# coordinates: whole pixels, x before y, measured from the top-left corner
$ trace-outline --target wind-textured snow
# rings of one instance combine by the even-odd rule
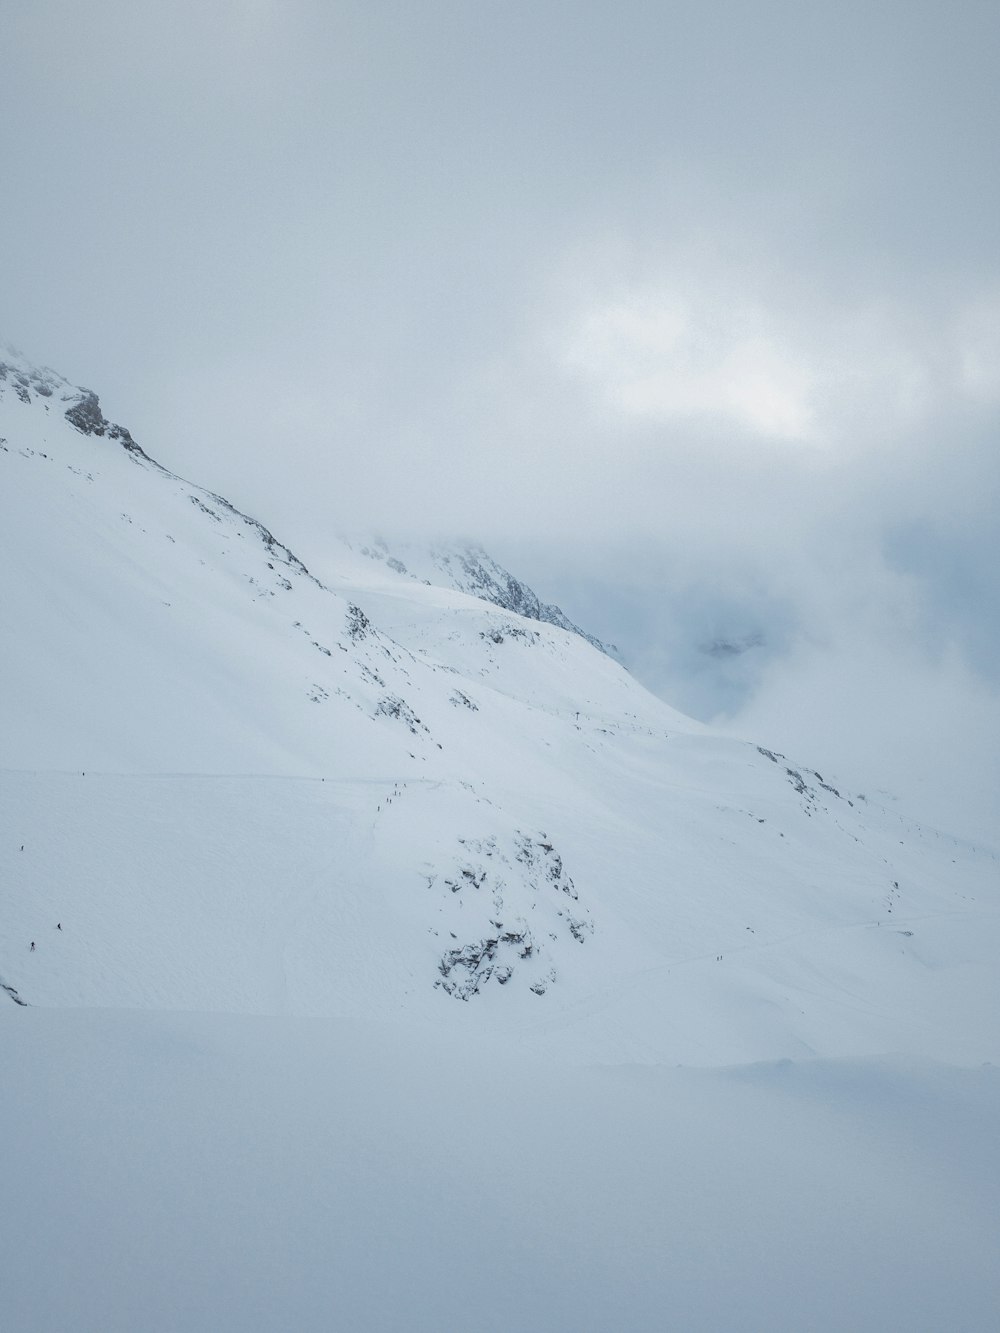
[[[321,568],[288,537],[153,461],[90,393],[9,353],[0,357],[0,579],[7,631],[0,667],[0,1045],[6,1075],[0,1117],[10,1167],[0,1255],[0,1299],[15,1329],[490,1328],[990,1328],[997,1301],[996,1077],[1000,1005],[997,853],[915,823],[796,758],[720,737],[653,698],[617,663],[476,548],[456,547],[490,577],[475,597],[437,550],[403,568],[332,540]]]

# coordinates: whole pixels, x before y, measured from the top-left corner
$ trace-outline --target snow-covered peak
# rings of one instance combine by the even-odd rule
[[[108,420],[103,414],[97,394],[90,389],[74,385],[53,369],[35,367],[16,349],[4,344],[0,349],[0,398],[9,390],[25,406],[39,401],[47,411],[54,404],[79,433],[116,440],[126,448],[138,453],[142,452],[127,429]]]
[[[432,542],[425,545],[398,542],[391,544],[381,537],[366,543],[357,543],[356,547],[363,555],[383,563],[397,573],[464,592],[530,620],[553,625],[580,636],[600,651],[617,657],[617,650],[573,623],[558,606],[543,602],[529,586],[497,562],[477,543],[468,541]]]
[[[53,400],[59,403],[73,403],[88,391],[72,385],[62,376],[50,368],[41,368],[34,365],[17,349],[7,342],[0,341],[0,395],[9,388],[22,403],[29,404],[36,398],[44,400]]]

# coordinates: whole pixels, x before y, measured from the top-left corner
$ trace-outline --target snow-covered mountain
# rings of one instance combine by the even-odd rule
[[[15,633],[3,662],[7,902],[0,923],[0,978],[28,1002],[313,1013],[437,1013],[464,999],[487,1026],[518,1027],[529,1042],[624,1056],[714,1063],[801,1053],[854,1054],[889,1049],[992,1052],[995,1026],[976,1020],[996,1005],[996,916],[984,906],[998,867],[993,855],[913,824],[788,757],[716,735],[665,706],[481,551],[433,552],[405,568],[342,544],[325,553],[326,581],[261,522],[149,459],[127,430],[107,421],[95,395],[8,356],[0,374],[4,606]]]
[[[10,353],[0,358],[0,584],[6,640],[0,664],[0,1041],[12,1078],[0,1106],[20,1207],[0,1211],[8,1310],[17,1329],[455,1328],[498,1270],[519,1275],[476,1325],[517,1329],[937,1326],[966,1299],[952,1326],[982,1328],[996,1288],[989,1228],[996,1195],[972,1180],[995,1152],[996,1079],[971,1067],[1000,1059],[998,855],[917,823],[794,757],[714,733],[651,696],[597,643],[474,546],[418,548],[330,541],[318,556],[152,459],[91,393]],[[58,1259],[41,1304],[29,1276],[34,1245]],[[81,1211],[135,1282],[97,1263]],[[789,1209],[788,1169],[830,1207]],[[854,1204],[875,1180],[881,1190],[857,1221]],[[941,1146],[960,1121],[964,1157]],[[961,1085],[925,1061],[965,1067]],[[912,1120],[912,1107],[932,1105],[939,1120]],[[53,1141],[65,1168],[47,1175]],[[941,1189],[925,1196],[925,1164]]]

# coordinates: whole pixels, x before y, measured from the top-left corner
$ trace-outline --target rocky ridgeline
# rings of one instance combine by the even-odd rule
[[[48,401],[54,399],[70,405],[64,410],[65,417],[76,430],[85,435],[103,437],[120,442],[128,450],[141,456],[146,457],[127,429],[108,420],[101,410],[97,394],[88,389],[73,385],[49,369],[32,367],[26,364],[2,361],[0,365],[0,391],[7,386],[12,388],[16,397],[25,404],[30,404],[35,397]]]
[[[617,648],[604,643],[572,622],[557,605],[544,603],[532,589],[492,559],[481,546],[467,543],[456,543],[451,545],[432,544],[425,552],[436,572],[444,576],[444,584],[529,620],[550,624],[579,636],[607,655],[617,658]],[[404,561],[391,551],[384,541],[379,540],[359,547],[361,554],[384,563],[397,573],[417,577]]]

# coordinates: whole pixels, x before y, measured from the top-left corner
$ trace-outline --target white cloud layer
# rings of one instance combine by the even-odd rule
[[[705,716],[720,712],[734,726],[797,727],[803,746],[854,745],[860,762],[876,719],[889,742],[883,679],[928,716],[950,717],[955,764],[994,723],[1000,639],[997,428],[1000,409],[1000,277],[995,232],[1000,186],[995,167],[1000,21],[996,6],[894,3],[624,4],[317,3],[146,6],[43,0],[9,14],[0,53],[2,333],[93,388],[150,452],[255,511],[321,561],[326,531],[344,525],[472,533],[623,648],[652,685]],[[760,638],[740,654],[708,659],[699,644]],[[832,661],[853,685],[838,694],[827,678]],[[947,743],[933,736],[918,769]]]

